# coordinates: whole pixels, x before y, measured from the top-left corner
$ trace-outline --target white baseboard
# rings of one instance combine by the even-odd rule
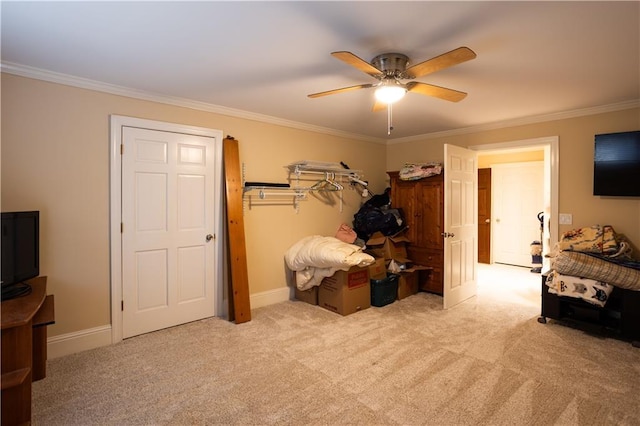
[[[112,338],[111,325],[106,325],[80,331],[51,337],[47,339],[47,357],[51,359],[107,345],[112,344]]]
[[[112,335],[111,324],[102,326],[48,338],[47,345],[48,358],[51,359],[87,350],[112,344]],[[287,286],[279,289],[271,290],[251,295],[250,298],[250,304],[252,309],[261,307],[289,300],[291,299],[291,288]]]
[[[291,299],[292,289],[288,286],[281,288],[250,295],[250,301],[251,309],[253,309],[289,300]]]

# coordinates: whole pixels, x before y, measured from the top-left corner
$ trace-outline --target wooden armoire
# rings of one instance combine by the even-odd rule
[[[391,207],[402,209],[408,228],[406,235],[410,241],[407,247],[407,255],[415,264],[432,267],[434,269],[420,275],[420,290],[443,295],[444,239],[442,235],[444,224],[444,185],[443,174],[412,181],[404,181],[400,179],[398,171],[392,171],[387,173],[391,179]]]

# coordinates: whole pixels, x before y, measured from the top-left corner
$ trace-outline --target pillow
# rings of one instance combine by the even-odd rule
[[[356,240],[357,236],[356,232],[352,228],[347,225],[342,223],[336,233],[335,238],[349,244],[353,244]]]

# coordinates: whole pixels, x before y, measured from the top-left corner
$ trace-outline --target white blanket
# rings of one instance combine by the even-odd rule
[[[287,250],[285,254],[285,262],[290,269],[296,272],[296,286],[301,290],[309,289],[320,284],[323,278],[331,276],[338,270],[347,270],[354,266],[367,266],[373,264],[375,260],[372,256],[363,252],[361,247],[346,243],[334,237],[326,237],[318,235],[314,235],[303,238]]]

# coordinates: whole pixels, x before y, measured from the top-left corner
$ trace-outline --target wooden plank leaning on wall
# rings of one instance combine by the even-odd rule
[[[229,319],[237,324],[247,322],[251,320],[246,251],[243,212],[243,186],[239,153],[238,141],[228,135],[224,140],[223,148],[225,181],[227,229],[227,235],[230,272],[229,305]]]

